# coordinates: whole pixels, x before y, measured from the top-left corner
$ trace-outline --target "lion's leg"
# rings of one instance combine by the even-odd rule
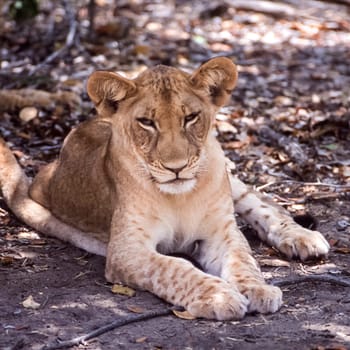
[[[193,316],[219,320],[238,319],[243,317],[247,310],[248,300],[225,281],[217,277],[202,272],[185,259],[166,256],[158,253],[155,249],[150,247],[149,242],[138,239],[129,232],[123,232],[122,239],[115,237],[110,241],[107,252],[106,273],[107,280],[114,283],[121,282],[137,288],[149,291],[170,303],[185,307]],[[138,237],[143,233],[138,232]]]
[[[198,262],[203,266],[205,270],[215,274],[219,276],[230,284],[233,288],[237,288],[249,301],[249,311],[256,311],[264,313],[275,312],[279,309],[282,303],[282,293],[279,288],[266,284],[259,267],[252,255],[249,245],[245,238],[238,228],[232,216],[231,222],[223,223],[221,239],[214,238],[219,236],[213,235],[209,238],[201,242]]]
[[[329,250],[329,244],[320,232],[306,229],[296,223],[288,212],[283,208],[277,205],[270,200],[262,196],[258,193],[250,189],[237,178],[229,174],[232,195],[235,207],[235,211],[241,215],[258,233],[259,237],[264,241],[275,247],[290,258],[295,257],[305,260],[309,258],[322,256],[327,254]]]

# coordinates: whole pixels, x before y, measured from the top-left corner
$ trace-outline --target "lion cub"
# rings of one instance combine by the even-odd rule
[[[112,72],[98,71],[92,74],[87,83],[88,93],[95,105],[99,115],[96,119],[83,123],[71,132],[65,140],[59,159],[40,171],[31,186],[3,141],[0,142],[0,183],[3,194],[10,208],[24,221],[38,230],[70,242],[88,251],[106,256],[106,279],[112,283],[120,282],[149,291],[171,303],[185,307],[193,316],[221,320],[240,319],[248,312],[256,311],[266,313],[278,311],[282,302],[282,294],[279,288],[266,284],[246,240],[237,227],[233,211],[239,212],[255,228],[262,239],[278,248],[289,257],[296,256],[303,259],[326,254],[330,247],[320,233],[304,229],[296,224],[287,213],[280,208],[266,202],[229,174],[226,168],[226,159],[212,131],[212,125],[217,111],[228,100],[237,80],[236,66],[227,58],[211,59],[191,74],[170,67],[160,66],[146,70],[132,81]],[[196,268],[187,260],[166,255],[173,252],[181,252],[193,257],[202,266],[203,270]]]

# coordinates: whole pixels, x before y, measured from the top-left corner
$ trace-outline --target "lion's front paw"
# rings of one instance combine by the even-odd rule
[[[257,284],[259,285],[254,285],[247,288],[247,290],[244,294],[248,299],[250,303],[249,306],[249,312],[272,313],[276,312],[280,308],[282,304],[282,291],[277,287],[265,284]]]
[[[279,248],[279,250],[291,258],[294,257],[298,257],[302,260],[324,256],[329,252],[330,247],[328,243],[322,234],[316,231],[312,231],[307,229],[302,228],[298,228],[298,232],[295,233],[295,235],[288,237],[281,241]]]
[[[324,256],[329,252],[330,247],[327,241],[322,234],[316,231],[309,230],[302,227],[298,225],[293,226],[285,229],[276,247],[279,251],[286,255],[290,258],[296,257],[302,260],[307,260],[311,258],[316,258]]]
[[[196,317],[201,317],[209,319],[224,320],[235,320],[243,318],[247,311],[249,302],[247,298],[237,291],[233,289],[227,284],[224,282],[217,288],[209,290],[206,294],[200,296],[186,307],[189,313]]]

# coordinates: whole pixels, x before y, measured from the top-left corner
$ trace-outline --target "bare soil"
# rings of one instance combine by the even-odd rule
[[[1,330],[0,349],[41,349],[44,345],[57,344],[57,340],[67,340],[91,331],[106,324],[134,313],[165,309],[168,305],[149,293],[137,291],[134,297],[113,294],[110,286],[104,280],[104,258],[92,255],[54,239],[43,237],[33,240],[17,238],[20,233],[32,233],[11,217],[9,223],[0,227],[2,253],[14,257],[14,261],[7,266],[3,264],[0,268],[0,279],[2,283],[0,298]],[[336,283],[312,282],[299,283],[295,281],[282,288],[284,295],[284,304],[279,312],[269,315],[249,315],[239,322],[224,322],[201,320],[183,320],[173,315],[155,318],[127,325],[108,332],[73,349],[263,349],[279,349],[283,350],[306,349],[348,349],[350,345],[350,300],[349,287],[344,287]],[[299,275],[329,274],[349,278],[350,255],[333,252],[324,261],[309,263],[291,262],[289,267],[278,266],[274,267],[263,265],[276,263],[277,256],[272,256],[270,250],[265,246],[253,241],[256,256],[262,263],[266,279],[282,279]],[[329,232],[333,234],[336,221],[340,214],[349,212],[349,203],[336,202],[330,207],[319,203],[312,208],[324,222],[320,224],[320,230],[330,237]],[[22,303],[30,294],[39,305],[38,309],[23,308]],[[340,236],[350,235],[342,231]]]

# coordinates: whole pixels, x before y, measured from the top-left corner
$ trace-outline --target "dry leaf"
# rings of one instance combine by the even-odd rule
[[[275,255],[279,253],[278,252],[275,248],[271,247],[264,249],[264,255],[271,256],[277,256]]]
[[[20,131],[16,133],[16,134],[22,138],[29,140],[31,139],[31,136],[27,133]]]
[[[336,246],[339,241],[337,239],[331,238],[330,237],[329,242],[330,246],[332,247]]]
[[[118,284],[114,284],[111,289],[112,293],[117,294],[123,295],[131,297],[135,296],[136,292],[132,288],[125,286],[120,285]]]
[[[248,142],[246,138],[245,140],[241,141],[233,141],[227,142],[222,145],[225,150],[241,149],[249,144],[249,140]]]
[[[20,239],[24,239],[33,240],[40,239],[40,237],[37,233],[33,232],[29,231],[31,232],[24,232],[26,231],[18,233],[18,238]]]
[[[313,347],[312,350],[347,350],[348,348],[341,344],[330,344],[325,347],[320,345]]]
[[[145,56],[149,54],[150,50],[150,47],[146,45],[137,45],[134,47],[134,51],[136,55],[141,55]]]
[[[138,343],[142,343],[146,341],[147,339],[146,335],[145,337],[143,337],[136,339],[136,341],[134,342]]]
[[[20,119],[25,123],[26,123],[37,117],[38,113],[38,110],[34,107],[25,107],[20,111],[19,115]]]
[[[184,311],[172,310],[173,314],[179,318],[187,320],[193,320],[197,318],[191,314],[186,310]]]
[[[274,98],[274,103],[280,106],[293,106],[293,101],[290,97],[284,96],[278,96]]]
[[[350,177],[350,166],[344,166],[341,168],[343,176],[346,177]]]
[[[338,247],[334,249],[335,252],[343,254],[349,254],[350,252],[350,248],[348,247]]]
[[[22,303],[23,307],[25,308],[34,309],[38,309],[40,306],[40,304],[34,301],[33,297],[32,296],[32,295],[28,296]]]
[[[14,258],[10,256],[2,256],[1,258],[0,256],[0,261],[1,265],[5,265],[4,266],[12,264],[14,262]]]
[[[137,306],[131,305],[127,305],[127,309],[132,312],[135,313],[140,313],[140,314],[145,312],[146,310],[143,308]]]
[[[218,121],[217,120],[216,125],[220,133],[228,133],[237,134],[237,128],[228,122],[224,121]]]

